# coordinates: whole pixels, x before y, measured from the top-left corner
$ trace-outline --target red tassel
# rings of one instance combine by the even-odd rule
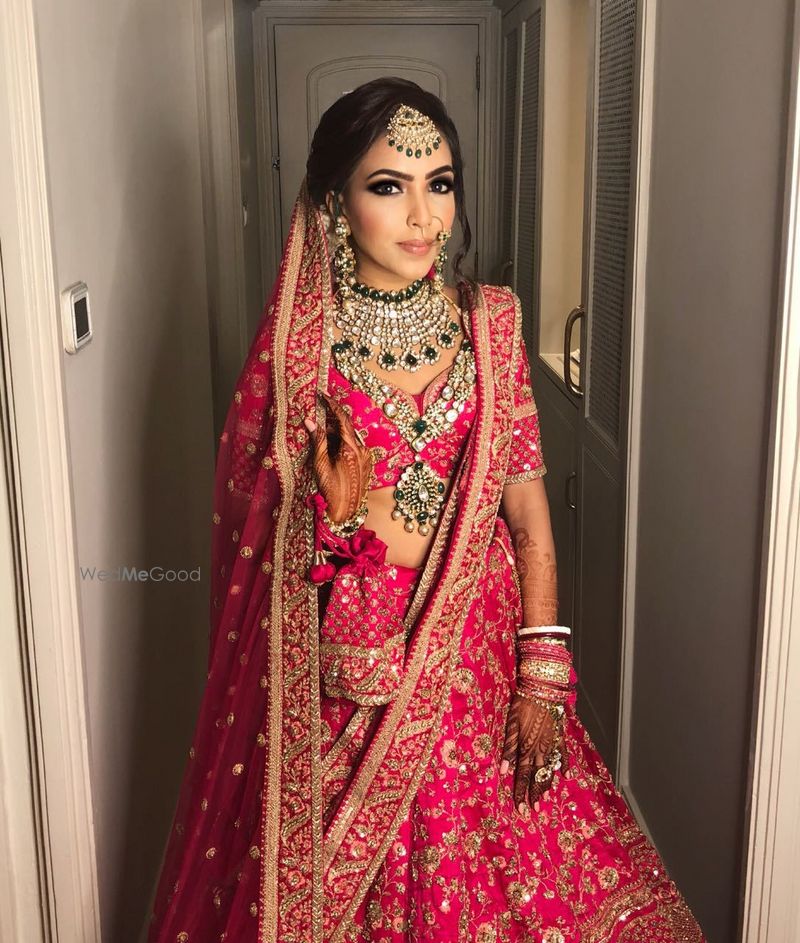
[[[310,567],[309,574],[310,581],[316,584],[322,584],[332,579],[336,573],[336,566],[332,563],[328,562],[323,564],[314,564]]]

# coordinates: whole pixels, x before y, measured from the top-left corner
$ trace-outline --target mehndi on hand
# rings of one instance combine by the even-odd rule
[[[502,774],[511,766],[514,770],[513,800],[516,807],[522,811],[522,804],[535,805],[552,784],[552,777],[537,782],[536,773],[545,766],[554,749],[560,749],[562,773],[567,771],[567,757],[562,745],[563,738],[561,724],[555,721],[549,709],[532,698],[517,694],[512,698],[507,718],[501,770]]]
[[[345,521],[353,516],[361,505],[369,485],[374,462],[373,453],[363,442],[348,413],[334,398],[321,391],[317,394],[325,407],[326,422],[324,430],[312,420],[306,419],[305,424],[312,436],[312,451],[314,472],[319,490],[327,502],[327,514],[330,520],[337,522]]]

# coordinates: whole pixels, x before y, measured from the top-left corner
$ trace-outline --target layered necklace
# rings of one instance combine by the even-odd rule
[[[335,320],[343,335],[353,341],[355,351],[363,361],[375,358],[377,365],[388,371],[399,369],[414,372],[424,365],[434,364],[440,359],[441,349],[453,347],[460,329],[458,323],[452,320],[449,311],[450,300],[435,289],[432,280],[426,277],[414,282],[405,289],[398,291],[385,291],[372,288],[359,282],[349,284],[335,315]]]
[[[442,348],[452,348],[461,330],[457,322],[451,319],[448,306],[454,302],[434,289],[430,280],[424,277],[400,292],[381,291],[355,282],[336,311],[333,317],[343,336],[331,346],[340,373],[375,402],[415,452],[414,460],[404,468],[393,494],[396,504],[391,516],[396,520],[404,518],[404,530],[427,535],[438,522],[445,495],[445,483],[420,454],[428,444],[444,435],[457,420],[473,390],[476,376],[472,344],[463,337],[446,382],[436,400],[419,416],[397,389],[383,382],[365,363],[374,358],[379,366],[387,370],[400,369],[415,373],[423,364],[433,364],[439,360]]]

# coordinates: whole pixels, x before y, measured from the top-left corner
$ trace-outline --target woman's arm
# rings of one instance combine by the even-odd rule
[[[523,609],[523,626],[558,625],[558,594],[556,556],[546,492],[543,477],[539,477],[505,485],[501,505],[503,513],[510,530],[515,550],[517,572],[519,577]]]
[[[557,625],[558,605],[556,559],[549,510],[543,476],[532,479],[506,484],[503,491],[501,507],[512,536],[521,591],[524,626]],[[535,774],[546,762],[555,741],[556,729],[550,713],[542,706],[526,697],[517,696],[513,699],[508,712],[500,773],[504,776],[514,764],[514,783],[512,791],[514,803],[522,814],[527,814],[528,803],[539,811],[539,798],[547,791],[551,781],[537,784]],[[562,753],[563,772],[568,775],[566,754]]]

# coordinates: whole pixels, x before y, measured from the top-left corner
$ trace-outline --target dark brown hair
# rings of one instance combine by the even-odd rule
[[[306,167],[308,189],[312,200],[319,206],[324,205],[327,191],[341,192],[363,156],[380,136],[385,133],[388,122],[399,104],[408,104],[430,117],[449,145],[452,156],[456,213],[463,236],[462,243],[453,258],[453,270],[457,280],[467,279],[459,268],[471,244],[471,231],[466,213],[464,193],[463,160],[457,131],[441,100],[415,83],[398,77],[382,77],[361,85],[337,99],[323,114],[314,134]]]

